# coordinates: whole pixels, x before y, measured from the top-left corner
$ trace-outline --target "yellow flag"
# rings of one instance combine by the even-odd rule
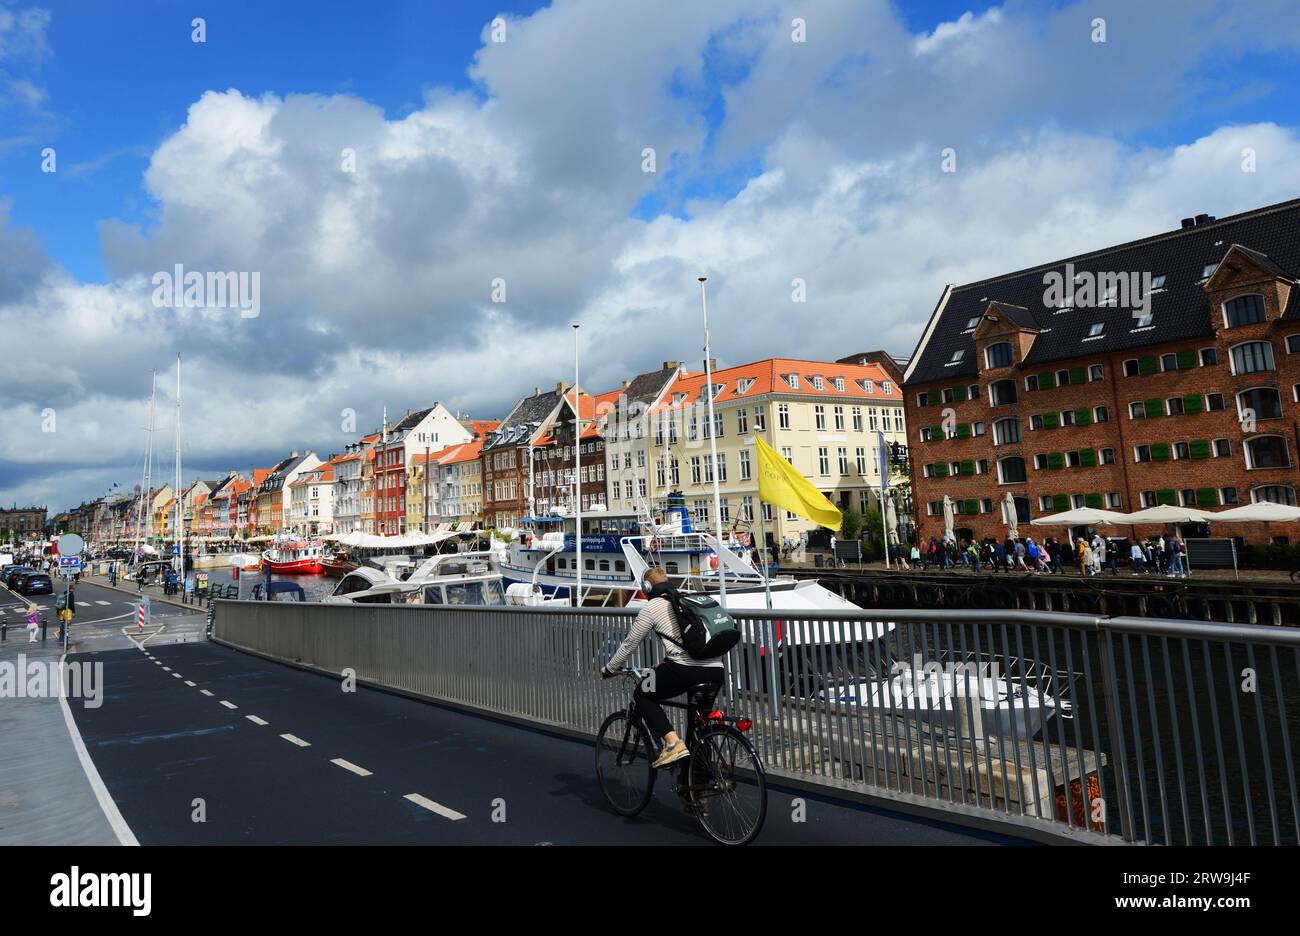
[[[802,476],[775,450],[760,438],[755,437],[757,447],[758,487],[760,499],[837,532],[842,529],[842,512],[807,480]]]

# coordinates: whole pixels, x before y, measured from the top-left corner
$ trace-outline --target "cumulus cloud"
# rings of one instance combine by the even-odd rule
[[[875,347],[908,354],[942,287],[1167,229],[1189,213],[1226,214],[1294,196],[1300,188],[1300,139],[1292,126],[1227,126],[1177,146],[1142,146],[1125,128],[1173,118],[1168,89],[1249,27],[1208,0],[1179,5],[1202,32],[1164,22],[1175,43],[1147,35],[1158,15],[1099,0],[1082,8],[998,6],[913,35],[887,2],[736,3],[629,6],[567,1],[507,23],[507,43],[484,42],[468,68],[476,87],[465,92],[431,88],[416,111],[397,118],[353,95],[250,95],[238,89],[212,89],[191,104],[183,124],[154,149],[141,184],[153,207],[146,224],[101,223],[109,283],[79,284],[44,257],[32,233],[12,230],[0,209],[0,329],[37,320],[61,341],[54,363],[16,372],[1,390],[15,431],[0,438],[0,495],[63,504],[137,478],[150,369],[170,370],[178,350],[185,354],[185,462],[197,472],[264,466],[284,451],[341,447],[345,409],[364,431],[389,412],[437,401],[477,416],[500,415],[518,395],[572,373],[570,322],[582,321],[584,384],[600,390],[666,359],[698,361],[701,341],[695,276],[708,273],[715,355],[732,364],[778,353],[830,358]],[[153,307],[151,277],[181,264],[190,271],[257,271],[262,279],[261,315]],[[646,218],[636,211],[648,194],[672,185],[692,194],[680,211]],[[1108,48],[1093,49],[1086,25],[1095,8],[1111,18]],[[791,42],[793,16],[806,18],[808,43]],[[163,405],[158,448],[167,452],[171,411]],[[655,147],[660,172],[642,173],[643,148]],[[1240,172],[1243,148],[1257,151],[1258,173]],[[941,172],[942,147],[956,148],[957,172]],[[807,303],[790,301],[795,278],[806,282]],[[57,413],[57,431],[40,432],[45,411]],[[507,302],[491,301],[495,279],[504,280]],[[748,167],[740,185],[724,184],[738,166]]]

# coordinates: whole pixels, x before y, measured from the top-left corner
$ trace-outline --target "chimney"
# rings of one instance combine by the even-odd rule
[[[1182,219],[1180,225],[1182,229],[1188,229],[1194,227],[1196,223],[1195,219],[1190,217]]]
[[[565,382],[561,381],[556,383],[555,393],[560,394],[564,392],[566,387]]]
[[[1195,224],[1199,226],[1207,224],[1211,221],[1214,220],[1213,217],[1207,214],[1199,214],[1195,216]]]
[[[539,397],[541,392],[540,388],[539,386],[535,386],[534,395],[535,397]]]
[[[662,370],[676,370],[679,366],[679,361],[665,361],[664,360]]]
[[[712,372],[717,370],[717,363],[716,358],[710,358],[707,363],[709,371]]]
[[[626,379],[622,381],[622,389],[626,391],[630,387],[631,381]]]
[[[297,458],[299,455],[298,451],[295,450],[291,452],[291,458]]]

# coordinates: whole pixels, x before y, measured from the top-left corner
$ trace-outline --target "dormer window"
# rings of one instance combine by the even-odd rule
[[[986,347],[986,367],[992,369],[1011,366],[1013,357],[1011,344],[1007,342],[1000,342]]]
[[[875,385],[873,380],[869,379],[864,381],[863,387],[865,392],[868,394],[874,394],[875,390]]]
[[[1266,320],[1266,308],[1264,298],[1261,294],[1251,294],[1236,297],[1224,303],[1223,310],[1226,327],[1230,328],[1261,323]]]
[[[677,393],[674,393],[672,399],[673,404],[679,404],[684,402],[687,398],[688,394],[681,392]]]
[[[840,392],[844,392],[845,388],[845,382],[843,377],[835,377],[834,380],[834,385],[836,390]]]
[[[754,378],[743,378],[737,381],[736,394],[741,395],[747,393],[749,389],[754,385]]]
[[[812,381],[813,385],[816,390],[820,391],[824,390],[824,379],[820,376],[813,376]]]
[[[798,374],[791,374],[786,377],[788,386],[792,389],[799,389],[800,383]]]

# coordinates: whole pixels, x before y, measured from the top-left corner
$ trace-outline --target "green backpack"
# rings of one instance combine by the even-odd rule
[[[740,633],[732,616],[710,595],[670,593],[669,598],[673,605],[683,638],[681,642],[666,638],[679,646],[693,659],[702,660],[721,658],[739,643]]]

